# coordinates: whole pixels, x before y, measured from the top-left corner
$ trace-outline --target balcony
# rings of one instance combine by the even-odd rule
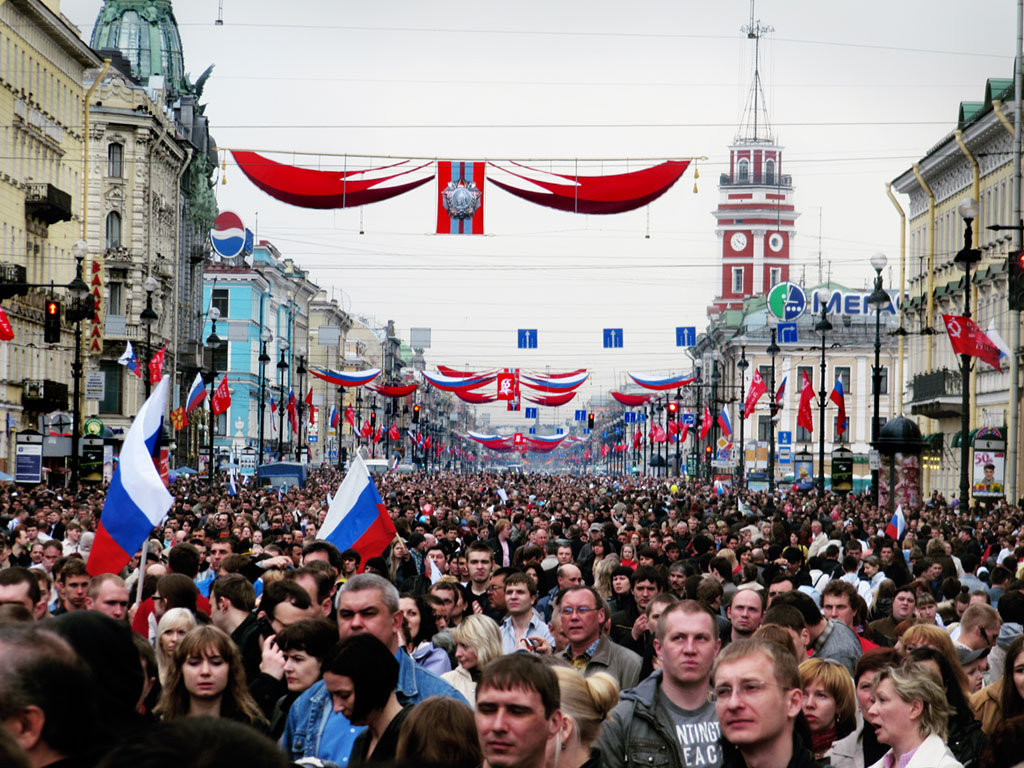
[[[63,221],[68,221],[72,219],[72,200],[71,195],[48,183],[31,182],[27,186],[26,200],[25,205],[26,215],[50,225]]]
[[[791,175],[786,175],[776,176],[769,182],[763,179],[759,176],[756,178],[749,176],[743,180],[738,178],[733,182],[727,172],[720,175],[720,186],[734,188],[738,187],[759,186],[765,186],[786,188],[792,186],[792,179]]]
[[[69,388],[67,384],[50,380],[27,380],[23,383],[22,404],[25,411],[32,413],[48,413],[60,410],[67,410],[69,406]]]
[[[959,371],[942,369],[914,376],[911,382],[913,393],[911,401],[911,414],[922,415],[932,418],[956,417],[961,415],[961,376]]]

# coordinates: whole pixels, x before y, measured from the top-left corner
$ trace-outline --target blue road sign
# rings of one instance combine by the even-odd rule
[[[691,347],[695,345],[696,341],[696,326],[689,326],[685,327],[676,327],[676,347]]]
[[[587,410],[576,410],[574,416],[574,421],[587,421]]]
[[[518,349],[536,349],[537,345],[538,333],[537,329],[518,329],[517,335],[518,339]]]
[[[633,412],[628,411],[624,413],[624,420],[627,424],[631,423],[635,423],[637,419],[637,414]]]
[[[793,441],[792,440],[792,431],[780,431],[778,434],[778,444],[781,446],[791,446]]]
[[[646,421],[646,414],[642,412],[638,414],[638,421],[642,423]]]
[[[589,428],[584,428],[583,431],[584,434],[587,435],[591,434],[591,429]]]
[[[684,413],[682,416],[682,423],[686,424],[692,427],[695,425],[695,415],[692,413]]]
[[[563,434],[563,429],[559,427],[560,428],[556,428],[556,434]]]
[[[603,431],[602,434],[602,439],[607,439],[608,435],[608,433],[607,431]]]
[[[534,419],[538,418],[538,408],[534,407],[525,407],[525,419]]]
[[[779,343],[798,343],[798,327],[796,322],[784,322],[778,324],[778,339]]]
[[[785,465],[790,464],[792,459],[792,449],[788,447],[780,447],[778,453],[779,463]]]
[[[530,427],[528,431],[529,434],[536,434],[536,427]]]
[[[623,348],[623,328],[607,328],[603,330],[603,348]]]

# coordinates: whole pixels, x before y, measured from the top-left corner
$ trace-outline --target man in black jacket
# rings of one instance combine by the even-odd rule
[[[646,632],[654,628],[649,625],[646,613],[647,607],[653,599],[665,589],[665,583],[661,574],[656,568],[648,566],[640,566],[634,573],[631,581],[634,600],[624,609],[612,614],[610,634],[613,641],[641,655],[644,653],[644,637]]]

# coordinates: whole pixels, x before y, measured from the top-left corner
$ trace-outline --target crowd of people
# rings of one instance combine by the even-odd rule
[[[384,552],[343,551],[316,536],[342,475],[328,468],[315,470],[302,488],[210,487],[205,479],[179,477],[168,517],[120,574],[89,575],[87,563],[105,501],[103,491],[0,485],[0,766],[122,766],[445,765],[453,768],[716,767],[944,768],[1024,765],[1024,514],[1005,502],[969,508],[934,495],[910,514],[899,541],[885,534],[891,515],[864,496],[734,490],[681,479],[524,474],[388,474],[376,481],[397,533]]]

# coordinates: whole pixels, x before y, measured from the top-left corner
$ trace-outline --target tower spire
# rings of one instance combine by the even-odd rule
[[[769,25],[763,25],[755,16],[755,0],[750,0],[750,12],[749,23],[740,29],[754,44],[754,68],[752,81],[741,121],[738,139],[744,141],[773,143],[768,115],[767,105],[759,70],[760,41],[764,35],[774,32],[774,28]]]

